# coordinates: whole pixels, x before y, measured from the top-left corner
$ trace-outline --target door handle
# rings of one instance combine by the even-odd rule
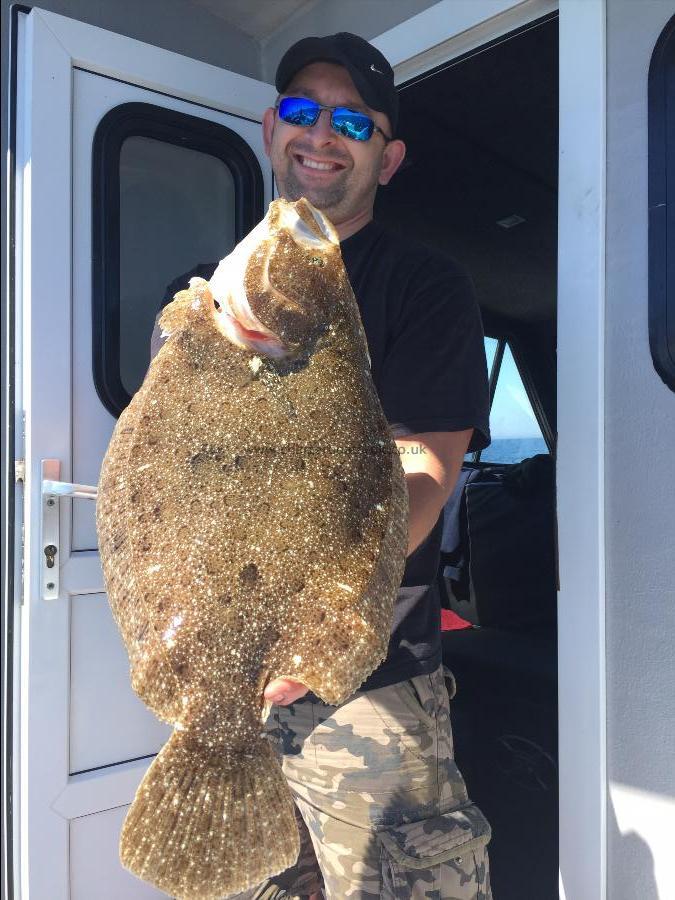
[[[45,495],[53,498],[66,497],[97,500],[97,487],[71,483],[48,479],[43,479],[43,496]]]
[[[60,511],[60,499],[67,497],[97,500],[97,487],[60,481],[60,461],[53,459],[41,460],[41,502],[42,506],[41,527],[41,544],[42,548],[41,565],[41,595],[44,600],[58,599],[59,589]]]

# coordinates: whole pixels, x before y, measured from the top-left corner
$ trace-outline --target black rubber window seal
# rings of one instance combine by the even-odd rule
[[[655,45],[650,64],[648,82],[648,193],[649,227],[648,248],[649,257],[648,318],[650,351],[656,372],[668,387],[675,392],[675,16],[672,16]]]
[[[146,103],[132,102],[117,106],[103,117],[95,132],[92,154],[92,365],[95,388],[103,404],[113,416],[118,417],[132,399],[122,383],[120,369],[120,153],[125,139],[134,136],[151,138],[212,155],[225,163],[231,172],[234,183],[235,211],[234,235],[237,243],[262,219],[264,212],[264,185],[262,172],[257,157],[242,137],[228,127],[205,119]]]

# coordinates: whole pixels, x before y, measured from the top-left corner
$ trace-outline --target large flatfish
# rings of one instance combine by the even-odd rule
[[[158,717],[174,726],[173,733],[146,773],[124,822],[120,843],[121,862],[135,874],[177,898],[219,898],[239,892],[294,864],[300,848],[292,798],[271,745],[262,733],[263,688],[270,679],[285,675],[303,683],[328,704],[346,700],[386,655],[394,600],[402,578],[407,544],[408,497],[401,463],[372,381],[366,339],[332,224],[304,199],[294,203],[274,200],[264,220],[220,263],[210,283],[197,278],[164,309],[160,325],[169,337],[151,364],[143,384],[118,421],[102,466],[97,511],[100,552],[110,605],[128,651],[133,689]]]

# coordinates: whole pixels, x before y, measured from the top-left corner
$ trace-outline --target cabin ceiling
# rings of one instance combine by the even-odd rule
[[[258,71],[255,76],[271,82],[278,63],[283,54],[292,43],[308,35],[324,35],[342,31],[350,31],[370,40],[434,5],[438,0],[177,0],[195,11],[212,18],[215,28],[231,34],[238,33],[256,42],[258,51],[250,69]]]
[[[310,11],[316,4],[318,0],[267,0],[261,3],[250,0],[191,0],[192,5],[203,8],[230,26],[235,27],[249,36],[261,42],[266,40],[293,16],[299,16]]]

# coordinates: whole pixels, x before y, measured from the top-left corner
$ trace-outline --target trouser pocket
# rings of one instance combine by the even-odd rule
[[[490,900],[489,866],[486,846],[491,837],[490,827],[480,810],[472,803],[435,817],[387,829],[378,833],[381,850],[382,874],[382,900]]]
[[[453,673],[447,666],[443,665],[442,669],[449,700],[453,700],[456,694],[456,681]]]

